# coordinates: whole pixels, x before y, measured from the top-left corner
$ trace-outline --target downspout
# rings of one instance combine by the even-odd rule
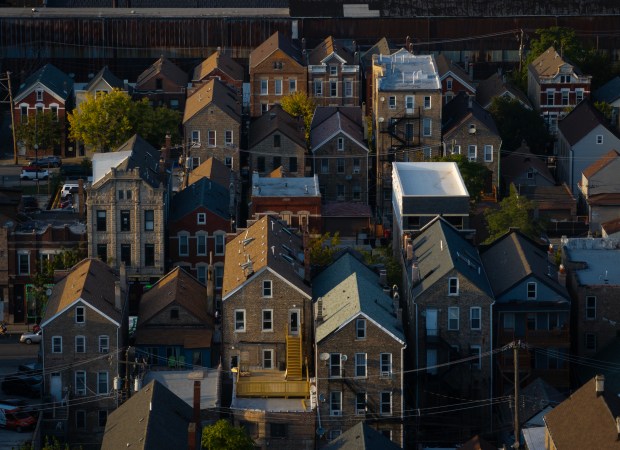
[[[405,443],[404,442],[404,403],[405,405],[404,399],[405,395],[404,394],[404,375],[405,371],[404,366],[404,352],[407,347],[406,342],[405,345],[401,347],[401,384],[400,388],[401,394],[401,444],[404,448]]]

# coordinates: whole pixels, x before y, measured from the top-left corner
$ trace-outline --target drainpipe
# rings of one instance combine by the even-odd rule
[[[405,372],[404,365],[404,352],[407,347],[406,342],[401,348],[401,385],[400,387],[401,393],[401,445],[404,449],[405,442],[404,444],[404,370]]]

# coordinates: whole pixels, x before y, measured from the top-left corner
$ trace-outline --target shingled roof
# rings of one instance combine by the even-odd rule
[[[382,434],[365,423],[361,421],[350,428],[328,444],[323,450],[394,450],[401,448]]]
[[[94,86],[101,80],[105,81],[111,89],[117,89],[121,90],[125,88],[125,82],[119,78],[111,72],[108,66],[104,66],[92,79],[86,86],[83,91],[89,91]]]
[[[558,123],[558,129],[571,146],[576,144],[598,126],[603,126],[613,134],[615,134],[608,124],[608,122],[601,112],[596,109],[590,100],[586,99],[578,104],[575,108]]]
[[[492,133],[498,136],[500,135],[492,115],[464,92],[459,92],[452,100],[443,106],[442,115],[442,124],[443,132],[446,134],[464,125],[468,124],[472,117],[476,119],[481,123]]]
[[[130,152],[128,157],[122,160],[122,162],[115,167],[119,170],[127,172],[134,169],[139,169],[139,175],[143,180],[153,187],[157,188],[160,184],[159,167],[160,151],[156,149],[139,135],[136,134],[116,149],[116,153],[126,152]]]
[[[217,51],[210,56],[198,65],[194,70],[192,78],[193,83],[201,81],[206,77],[218,69],[225,73],[233,79],[243,81],[244,77],[244,72],[243,67],[228,56],[220,51]]]
[[[63,101],[67,101],[73,91],[74,83],[72,78],[53,65],[48,63],[27,78],[25,82],[21,85],[17,94],[13,100],[14,104],[16,104],[29,94],[34,87],[39,84],[45,87],[56,96]]]
[[[195,183],[205,177],[212,181],[217,183],[224,187],[228,187],[231,181],[231,170],[223,163],[217,159],[209,156],[209,158],[191,171],[188,180],[189,185]]]
[[[489,107],[492,101],[496,97],[507,96],[516,99],[529,109],[531,109],[531,104],[525,93],[515,87],[501,75],[497,73],[494,73],[488,78],[479,82],[476,91],[476,100],[481,106],[485,108]]]
[[[476,89],[468,73],[463,68],[446,57],[443,53],[435,56],[435,59],[437,67],[437,71],[441,80],[443,80],[450,75],[457,79],[471,91],[475,94]]]
[[[361,109],[360,107],[331,107],[317,107],[315,111],[311,127],[310,139],[312,144],[312,151],[315,152],[331,139],[340,134],[345,136],[364,150],[368,152],[368,148],[364,142],[364,134]]]
[[[230,192],[228,188],[216,183],[205,177],[203,177],[179,192],[174,196],[170,210],[169,222],[173,222],[181,219],[194,210],[199,207],[203,207],[215,214],[227,220],[231,218],[230,211]]]
[[[293,117],[285,111],[281,106],[276,104],[269,111],[257,118],[251,123],[250,130],[249,144],[250,148],[254,147],[277,131],[283,134],[300,146],[305,147],[306,143],[302,124],[298,119]]]
[[[582,172],[585,177],[589,178],[594,175],[607,166],[612,163],[615,159],[619,157],[620,155],[617,150],[611,150],[606,154],[604,155],[585,169]]]
[[[251,52],[249,58],[249,68],[251,69],[257,66],[278,49],[284,52],[301,66],[304,65],[301,51],[293,44],[292,40],[279,31],[277,31]]]
[[[184,112],[183,123],[184,124],[198,113],[208,107],[214,105],[228,115],[237,122],[241,123],[241,105],[236,93],[219,80],[215,79],[211,79],[200,86],[192,95],[187,98]]]
[[[528,67],[534,76],[536,80],[540,80],[541,77],[553,77],[558,74],[561,66],[566,65],[570,65],[574,73],[578,75],[581,75],[579,68],[575,66],[567,58],[560,55],[553,46],[551,46],[531,62]]]
[[[180,87],[186,87],[188,82],[188,75],[171,61],[162,55],[162,56],[137,77],[136,86],[138,88],[143,84],[155,76],[160,75],[170,80]]]
[[[347,64],[352,64],[354,61],[354,56],[349,49],[345,47],[343,42],[335,39],[331,36],[327,36],[318,46],[311,50],[308,56],[308,64],[313,65],[319,65],[323,63],[325,59],[331,55],[336,55],[340,58]]]

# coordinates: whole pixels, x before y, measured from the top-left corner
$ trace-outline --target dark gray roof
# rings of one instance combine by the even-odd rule
[[[109,66],[104,66],[93,78],[87,85],[83,90],[88,91],[100,80],[104,80],[110,87],[120,89],[124,89],[125,85],[123,81],[112,73],[108,67]]]
[[[369,151],[364,142],[364,134],[361,109],[360,107],[335,107],[317,107],[312,121],[310,137],[313,152],[320,148],[323,143],[337,135],[342,134],[348,137],[351,141],[356,142],[363,150]]]
[[[132,396],[108,417],[101,450],[117,450],[123,448],[157,450],[166,450],[174,448],[188,448],[188,426],[192,419],[192,408],[163,385],[154,380]],[[187,384],[193,384],[192,380],[188,379]]]
[[[620,96],[620,76],[616,76],[604,85],[594,92],[593,96],[593,100],[602,102],[611,103],[617,100]]]
[[[228,189],[215,182],[213,182],[205,176],[176,194],[171,202],[170,221],[173,222],[182,218],[199,207],[203,207],[225,219],[230,219],[230,214],[229,208],[230,204],[230,193]]]
[[[374,54],[390,55],[391,51],[387,39],[383,36],[380,40],[362,54],[361,59],[362,66],[369,69],[372,65],[372,58]]]
[[[155,188],[159,187],[160,182],[159,173],[159,167],[160,151],[155,148],[141,137],[136,134],[115,150],[119,152],[124,151],[131,151],[131,155],[117,166],[117,170],[128,171],[139,167],[139,176],[146,182]]]
[[[250,149],[270,136],[276,131],[285,135],[300,146],[305,147],[305,140],[302,122],[288,114],[281,106],[276,104],[270,110],[254,120],[250,126],[250,134],[249,143]]]
[[[481,106],[485,107],[492,102],[493,98],[501,96],[508,92],[524,105],[531,109],[531,105],[529,100],[525,94],[519,89],[514,86],[501,75],[496,72],[487,79],[479,82],[476,91],[476,99]]]
[[[571,146],[576,144],[595,128],[600,125],[603,126],[613,133],[606,119],[594,106],[590,101],[586,99],[578,104],[564,119],[560,120],[558,124],[558,129],[566,139]]]
[[[360,421],[331,442],[323,450],[393,450],[402,448],[391,441],[381,433],[363,422]]]
[[[459,234],[458,230],[451,225],[444,219],[438,216],[423,228],[420,233],[413,241],[414,258],[417,262],[421,281],[414,285],[412,289],[413,294],[416,298],[433,286],[454,268],[485,294],[492,298],[493,294],[486,272],[476,248],[472,244]],[[410,269],[407,274],[411,276]]]
[[[470,117],[474,117],[479,121],[492,133],[499,135],[499,133],[492,115],[473,99],[470,99],[468,95],[461,91],[449,102],[443,106],[442,115],[442,124],[443,132],[447,133],[468,121]],[[469,106],[471,100],[471,108]]]
[[[506,156],[502,156],[501,163],[501,170],[503,179],[508,183],[521,176],[525,176],[529,169],[534,169],[538,175],[546,179],[550,183],[554,185],[555,181],[545,161],[540,158],[531,152],[524,140],[520,147]]]
[[[47,64],[27,78],[25,82],[21,85],[15,100],[16,101],[24,94],[28,93],[35,84],[41,83],[58,96],[66,101],[72,93],[74,84],[73,79],[51,64]]]

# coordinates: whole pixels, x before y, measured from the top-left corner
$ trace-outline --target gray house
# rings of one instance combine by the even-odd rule
[[[620,153],[616,150],[612,150],[585,169],[582,173],[582,178],[580,184],[581,194],[587,205],[590,231],[594,233],[600,233],[602,224],[620,218],[620,186],[617,182],[620,171]]]

